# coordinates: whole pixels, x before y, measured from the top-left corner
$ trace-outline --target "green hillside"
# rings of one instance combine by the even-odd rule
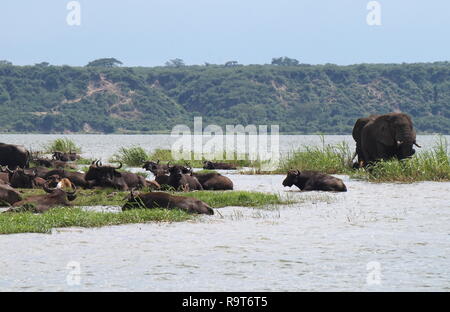
[[[279,124],[282,132],[310,133],[349,134],[356,119],[369,114],[402,111],[412,115],[417,129],[421,132],[450,134],[450,62],[422,64],[367,64],[347,66],[325,65],[302,65],[290,66],[268,65],[233,66],[228,67],[220,65],[142,68],[136,67],[85,67],[51,66],[45,63],[33,66],[16,66],[5,63],[0,65],[0,132],[41,132],[45,133],[78,132],[130,133],[170,131],[174,125],[182,123],[192,125],[194,116],[202,116],[204,124],[217,124],[222,126],[228,124]]]

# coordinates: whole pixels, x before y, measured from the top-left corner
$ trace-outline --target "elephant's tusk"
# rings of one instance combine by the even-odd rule
[[[418,147],[419,148],[423,148],[415,142],[414,141],[414,145]]]

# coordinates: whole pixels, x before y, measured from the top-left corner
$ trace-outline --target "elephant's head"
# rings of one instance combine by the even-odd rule
[[[383,115],[377,118],[376,123],[378,132],[377,133],[377,140],[385,145],[393,148],[395,156],[400,160],[414,156],[415,151],[413,145],[420,147],[416,142],[416,135],[411,118],[407,115],[403,113],[391,113],[389,114]]]

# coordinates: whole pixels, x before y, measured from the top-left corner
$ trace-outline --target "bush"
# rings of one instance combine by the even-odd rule
[[[76,145],[73,141],[67,138],[60,138],[48,143],[44,147],[45,152],[50,153],[57,151],[62,152],[74,152],[81,153],[81,148]]]
[[[138,146],[134,146],[136,147],[126,148],[120,148],[119,152],[113,155],[111,159],[109,160],[112,162],[121,162],[126,165],[129,166],[141,166],[145,161],[149,160],[149,156],[145,151],[144,149]]]

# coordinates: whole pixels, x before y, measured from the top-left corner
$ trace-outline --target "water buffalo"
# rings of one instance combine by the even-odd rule
[[[188,174],[183,174],[184,169],[183,166],[178,165],[174,165],[169,167],[169,175],[168,179],[167,184],[177,190],[189,191],[196,190],[203,190],[203,188],[199,181],[194,177]]]
[[[87,181],[85,177],[86,176],[84,173],[76,172],[72,172],[61,169],[56,169],[54,170],[48,171],[44,177],[47,181],[50,177],[56,178],[54,177],[58,177],[60,179],[67,178],[77,186],[77,187],[90,188],[91,184]]]
[[[133,173],[127,172],[122,172],[116,171],[122,167],[122,162],[118,167],[108,166],[104,166],[98,161],[94,161],[89,168],[89,169],[84,178],[94,186],[107,187],[112,187],[123,191],[128,190],[132,188],[141,188],[147,186],[151,186],[147,182],[144,177]]]
[[[292,185],[296,185],[300,190],[305,191],[311,191],[315,190],[322,191],[345,192],[348,190],[345,185],[341,179],[325,174],[315,171],[308,171],[290,170],[282,184],[285,186],[292,187]]]
[[[42,166],[48,168],[54,167],[53,166],[52,160],[45,158],[36,158],[32,160],[34,161],[33,162],[39,166]]]
[[[0,166],[8,166],[12,170],[18,168],[28,168],[30,159],[30,152],[23,147],[24,146],[0,143]]]
[[[165,170],[161,169],[158,169],[153,172],[153,173],[155,177],[155,180],[160,186],[165,185],[169,185],[169,176]]]
[[[207,161],[204,161],[203,164],[204,164],[203,169],[213,170],[218,169],[231,170],[235,170],[237,169],[236,165],[227,163],[223,163]]]
[[[371,116],[367,118],[360,118],[355,124],[353,131],[353,136],[356,142],[357,147],[356,152],[358,156],[360,167],[366,166],[379,160],[387,160],[393,158],[400,160],[412,157],[415,153],[413,146],[421,147],[416,142],[416,133],[414,129],[411,117],[403,113],[391,113],[383,115]]]
[[[182,196],[177,196],[162,192],[153,192],[142,194],[137,194],[132,191],[130,195],[128,196],[128,200],[122,208],[123,211],[131,209],[141,208],[149,208],[147,209],[155,208],[176,209],[180,209],[190,213],[213,215],[214,211],[209,205],[204,202],[194,198]]]
[[[201,173],[194,173],[192,169],[188,163],[182,169],[182,174],[189,174],[194,177],[199,181],[202,186],[204,190],[233,190],[233,182],[228,177],[224,176],[219,173],[215,172]]]
[[[13,171],[12,171],[7,168],[9,172],[9,180],[10,185],[14,188],[29,188],[27,189],[36,188],[37,186],[36,179],[38,176],[36,171],[32,170],[26,170],[19,168]]]
[[[162,170],[168,172],[168,167],[169,169],[170,162],[167,164],[160,164],[160,160],[156,161],[158,162],[151,161],[147,161],[144,163],[142,168],[148,171],[150,171],[156,176],[155,172],[158,171]]]
[[[13,204],[22,200],[20,193],[9,185],[1,184],[0,185],[0,206],[8,206]]]
[[[211,172],[213,173],[193,173],[192,176],[196,178],[200,183],[205,190],[233,190],[233,182],[228,177],[224,176],[219,173]]]
[[[55,151],[57,152],[53,152],[52,159],[55,160],[64,161],[62,162],[74,161],[80,159],[81,157],[75,153],[70,151],[69,153],[65,152],[61,152]]]
[[[54,207],[61,206],[71,206],[70,201],[76,200],[76,187],[72,184],[73,191],[66,191],[62,189],[51,188],[46,184],[44,184],[43,189],[48,194],[42,195],[37,195],[31,196],[24,200],[22,200],[13,204],[13,207],[5,212],[14,212],[18,211],[16,207],[21,207],[27,204],[31,204],[34,205],[32,211],[36,213],[41,213],[46,211]]]

